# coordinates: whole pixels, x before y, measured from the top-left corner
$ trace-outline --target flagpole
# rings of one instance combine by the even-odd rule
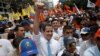
[[[74,2],[74,5],[78,12],[78,14],[81,14],[80,10],[78,8]]]

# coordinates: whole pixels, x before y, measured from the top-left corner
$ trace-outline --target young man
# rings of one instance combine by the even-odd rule
[[[95,34],[97,30],[95,26],[91,26],[93,27],[90,27],[90,31],[89,28],[85,28],[85,31],[82,33],[87,33],[88,34],[84,34],[85,39],[83,41],[81,44],[79,52],[80,56],[83,56],[84,52],[90,47],[95,46],[94,39]],[[87,31],[88,32],[86,32],[86,31]]]
[[[96,45],[87,49],[84,54],[83,56],[100,56],[100,28],[99,28],[96,33],[95,35],[95,39]]]
[[[63,45],[63,40],[64,38],[68,38],[68,39],[75,39],[76,40],[76,38],[75,38],[76,36],[74,36],[74,32],[72,26],[64,26],[64,28],[63,28],[63,36],[61,37],[59,42],[60,42],[60,45],[62,50],[64,47],[63,46],[65,46]],[[76,35],[76,34],[75,35]]]
[[[62,30],[59,29],[59,27],[60,21],[57,19],[53,19],[51,23],[53,28],[53,35],[54,39],[59,40],[62,35]]]
[[[33,39],[33,36],[31,30],[31,26],[29,26],[34,24],[32,24],[27,20],[23,20],[21,23],[22,27],[23,26],[25,30],[25,37],[27,37]]]
[[[56,55],[60,48],[59,45],[58,40],[57,42],[54,38],[53,40],[53,29],[52,25],[48,24],[45,24],[44,28],[43,26],[43,31],[42,35],[43,36],[39,35],[39,18],[38,17],[39,13],[38,9],[39,10],[38,6],[42,6],[38,4],[37,6],[37,3],[35,8],[36,12],[36,15],[34,21],[35,19],[34,24],[35,22],[34,27],[34,35],[35,33],[34,38],[35,42],[39,51],[38,56],[56,56]]]
[[[58,56],[80,56],[75,52],[76,48],[76,44],[74,39],[63,38],[65,39],[63,40],[65,49],[64,49],[58,53]]]
[[[60,47],[59,42],[54,39],[53,36],[53,29],[52,25],[48,24],[46,24],[43,28],[43,35],[41,37],[41,34],[38,38],[37,36],[36,39],[37,47],[39,48],[39,52],[38,56],[56,56],[56,55],[60,49]]]
[[[12,43],[14,48],[15,48],[15,50],[12,55],[14,54],[16,56],[20,56],[19,47],[20,42],[24,39],[24,33],[25,33],[24,29],[21,25],[17,25],[14,30],[15,30],[15,37]]]

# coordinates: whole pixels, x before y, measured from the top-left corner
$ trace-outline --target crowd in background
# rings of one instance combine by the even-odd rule
[[[79,12],[76,6],[74,7],[70,10],[70,7],[66,5],[64,9],[61,8],[59,3],[56,8],[52,9],[47,9],[46,7],[43,11],[42,9],[44,8],[39,7],[39,10],[37,7],[33,7],[35,8],[35,12],[29,13],[28,10],[32,11],[32,7],[30,7],[31,9],[26,10],[24,16],[13,17],[9,19],[10,20],[4,20],[0,21],[0,56],[100,56],[100,21],[100,9],[99,7],[97,11],[95,8],[86,10],[82,9],[81,8]],[[30,14],[31,15],[26,15],[26,14]],[[11,13],[10,17],[12,15]],[[42,13],[39,13],[40,12]],[[13,18],[13,21],[12,19]]]

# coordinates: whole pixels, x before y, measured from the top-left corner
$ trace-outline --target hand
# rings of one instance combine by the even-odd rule
[[[36,12],[37,13],[39,13],[42,9],[43,11],[44,3],[36,2],[35,2],[35,8],[34,8]]]

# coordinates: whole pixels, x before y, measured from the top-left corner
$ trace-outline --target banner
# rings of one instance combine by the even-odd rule
[[[88,0],[87,7],[91,8],[95,8],[95,3],[93,3],[89,0]]]

